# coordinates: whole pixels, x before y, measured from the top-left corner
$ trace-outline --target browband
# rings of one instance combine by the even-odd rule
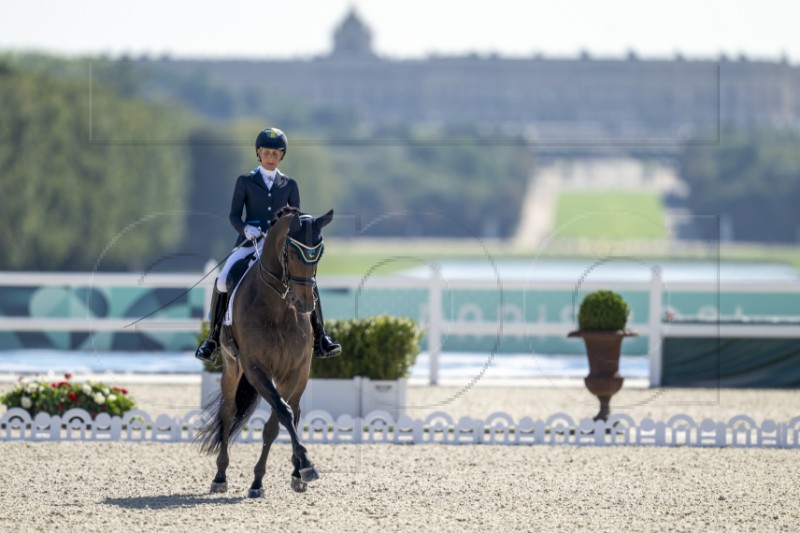
[[[299,253],[301,258],[305,264],[315,264],[319,262],[324,252],[324,242],[322,241],[315,246],[311,247],[307,246],[300,242],[290,237],[288,238],[289,242]]]

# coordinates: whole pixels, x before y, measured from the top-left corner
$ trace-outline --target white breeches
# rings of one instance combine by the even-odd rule
[[[217,290],[223,293],[227,292],[226,280],[231,269],[236,262],[253,252],[253,246],[247,247],[242,246],[241,248],[235,249],[226,261],[220,272],[216,282]],[[260,255],[265,238],[261,238],[257,244]]]

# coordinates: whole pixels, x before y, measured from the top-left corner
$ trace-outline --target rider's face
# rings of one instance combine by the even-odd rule
[[[278,164],[282,159],[284,154],[284,150],[279,150],[260,147],[258,150],[258,157],[263,167],[269,171],[276,169]]]

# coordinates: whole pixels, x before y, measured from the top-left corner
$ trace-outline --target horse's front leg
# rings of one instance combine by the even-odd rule
[[[274,408],[263,431],[263,444],[260,457],[254,468],[254,479],[248,493],[248,497],[253,498],[258,498],[264,496],[262,481],[266,471],[266,463],[271,446],[278,434],[279,430],[279,422]]]
[[[280,395],[272,380],[260,369],[252,368],[248,378],[258,391],[270,404],[280,423],[286,428],[291,440],[293,451],[292,462],[295,469],[300,474],[300,480],[305,483],[319,479],[319,474],[308,456],[307,450],[300,440],[297,430],[295,419],[292,409]]]
[[[302,480],[300,469],[296,466],[295,466],[291,475],[291,487],[296,492],[305,492],[307,489],[307,483]],[[299,423],[301,412],[298,399],[292,399],[289,403],[292,410],[294,422],[295,431],[297,431]]]

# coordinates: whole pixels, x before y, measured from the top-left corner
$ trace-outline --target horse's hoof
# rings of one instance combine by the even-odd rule
[[[300,480],[306,483],[314,481],[319,479],[319,475],[317,471],[313,465],[299,470],[300,474]]]
[[[307,483],[303,482],[300,478],[292,477],[291,480],[291,488],[296,492],[301,493],[307,491]]]
[[[211,487],[211,493],[222,493],[227,492],[228,486],[227,482],[212,482]]]
[[[250,488],[248,492],[248,498],[260,498],[264,497],[264,492],[263,488],[257,489]]]

